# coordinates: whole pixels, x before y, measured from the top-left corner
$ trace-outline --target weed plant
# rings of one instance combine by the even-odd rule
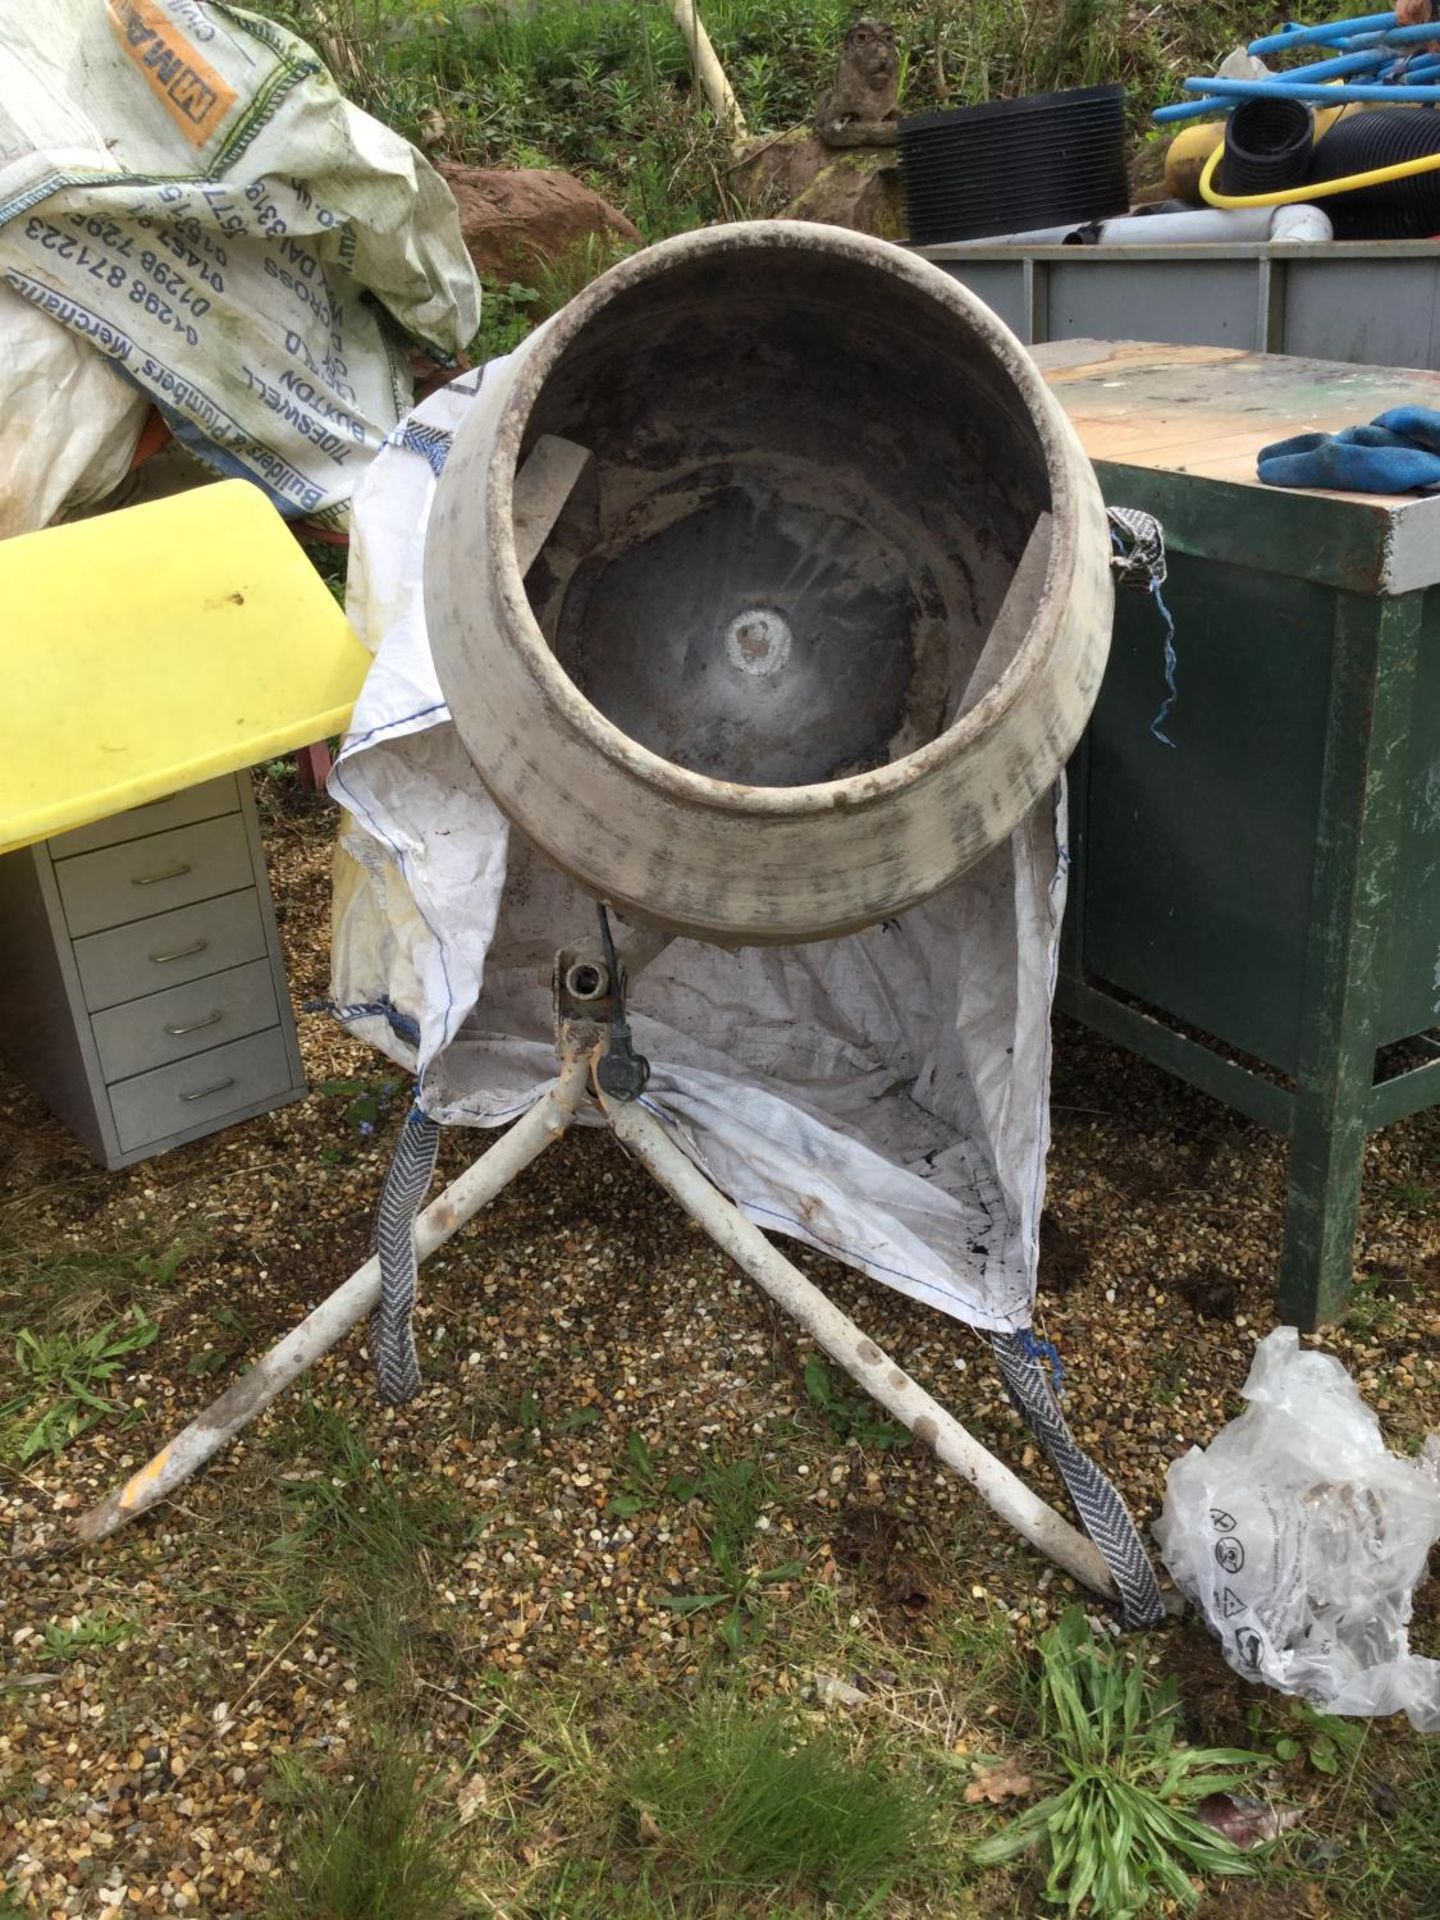
[[[734,1659],[756,1640],[761,1629],[764,1589],[796,1580],[804,1571],[802,1562],[792,1561],[773,1567],[760,1567],[754,1557],[754,1540],[763,1511],[775,1494],[775,1484],[754,1459],[740,1459],[728,1462],[710,1459],[692,1482],[677,1484],[706,1509],[706,1546],[716,1585],[705,1591],[658,1596],[656,1607],[683,1617],[713,1614],[718,1617],[721,1640]]]
[[[1165,1896],[1193,1908],[1200,1895],[1191,1877],[1255,1873],[1257,1862],[1195,1816],[1194,1808],[1211,1794],[1239,1792],[1268,1761],[1266,1755],[1232,1748],[1194,1749],[1177,1741],[1178,1686],[1173,1676],[1157,1687],[1112,1649],[1097,1646],[1082,1609],[1074,1607],[1041,1640],[1040,1698],[1042,1730],[1068,1782],[973,1849],[976,1864],[994,1867],[1035,1848],[1042,1849],[1048,1865],[1045,1898],[1075,1916],[1088,1899],[1092,1912],[1109,1920],[1128,1920]]]
[[[0,1405],[0,1454],[25,1462],[44,1452],[59,1454],[72,1442],[118,1409],[107,1389],[132,1356],[150,1346],[158,1336],[158,1326],[135,1307],[126,1321],[108,1323],[89,1333],[20,1331],[13,1348],[19,1389]]]
[[[884,1450],[907,1446],[911,1435],[902,1424],[887,1417],[869,1396],[852,1388],[836,1375],[820,1355],[814,1354],[808,1359],[804,1371],[804,1386],[808,1400],[842,1442],[853,1441],[862,1448]]]

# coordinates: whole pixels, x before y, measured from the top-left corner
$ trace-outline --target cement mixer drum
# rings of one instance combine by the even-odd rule
[[[802,941],[861,928],[929,897],[1004,840],[1064,766],[1097,694],[1112,617],[1107,525],[1095,478],[1063,414],[1013,335],[966,290],[928,264],[869,236],[794,222],[764,222],[689,233],[630,257],[595,282],[504,362],[495,363],[449,454],[434,503],[426,552],[425,611],[439,682],[475,767],[510,820],[560,866],[625,913],[684,934],[732,943]],[[524,485],[558,445],[565,481],[545,510],[546,539],[531,564]]]

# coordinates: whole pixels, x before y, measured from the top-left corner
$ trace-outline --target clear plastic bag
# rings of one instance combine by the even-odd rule
[[[1165,1566],[1220,1638],[1228,1664],[1246,1678],[1265,1681],[1334,1715],[1372,1716],[1405,1711],[1418,1731],[1440,1731],[1440,1662],[1410,1653],[1408,1633],[1414,1589],[1425,1575],[1428,1550],[1440,1534],[1440,1435],[1432,1435],[1415,1461],[1388,1451],[1376,1416],[1335,1357],[1301,1349],[1295,1328],[1276,1329],[1259,1343],[1243,1392],[1248,1410],[1222,1430],[1207,1449],[1194,1448],[1171,1466],[1157,1536]]]

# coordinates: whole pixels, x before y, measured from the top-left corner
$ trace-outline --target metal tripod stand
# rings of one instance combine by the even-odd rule
[[[963,1479],[1018,1533],[1095,1593],[1124,1599],[1130,1619],[1153,1610],[1116,1585],[1114,1541],[1106,1555],[984,1447],[768,1240],[680,1149],[644,1095],[649,1066],[633,1045],[625,1009],[626,969],[614,950],[603,908],[600,938],[560,949],[553,970],[558,1077],[543,1098],[413,1220],[413,1260],[422,1261],[447,1241],[568,1128],[581,1110],[597,1108],[619,1140],[712,1240],[856,1382]],[[324,1353],[377,1307],[382,1292],[381,1258],[375,1255],[146,1464],[77,1523],[80,1540],[99,1542],[176,1490]],[[1111,1498],[1131,1537],[1134,1529],[1112,1491]],[[641,965],[659,949],[653,944],[637,958]]]

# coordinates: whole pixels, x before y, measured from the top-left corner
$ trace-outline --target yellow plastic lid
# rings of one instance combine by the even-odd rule
[[[11,850],[344,731],[371,658],[277,511],[254,485],[233,479],[0,543],[0,851]]]

